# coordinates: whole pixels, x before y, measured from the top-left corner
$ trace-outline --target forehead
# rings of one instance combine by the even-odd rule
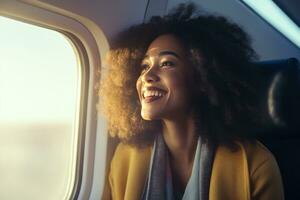
[[[162,35],[156,38],[149,46],[146,53],[146,56],[155,56],[161,52],[164,51],[168,51],[173,52],[179,55],[180,56],[184,56],[185,52],[185,50],[184,46],[180,40],[177,37],[170,34],[164,34],[166,35]]]

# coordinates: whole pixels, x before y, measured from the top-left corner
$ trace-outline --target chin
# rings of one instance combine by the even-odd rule
[[[156,118],[152,117],[154,116],[148,115],[141,115],[143,119],[147,121],[156,120]]]
[[[145,120],[149,121],[153,120],[157,120],[161,118],[157,115],[158,114],[150,113],[141,112],[141,117]]]

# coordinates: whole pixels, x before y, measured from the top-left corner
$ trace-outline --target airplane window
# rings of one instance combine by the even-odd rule
[[[59,32],[2,17],[0,17],[0,143],[0,199],[68,199],[74,185],[78,136],[76,116],[78,111],[78,100],[80,84],[80,67],[77,61],[77,55],[69,39]]]

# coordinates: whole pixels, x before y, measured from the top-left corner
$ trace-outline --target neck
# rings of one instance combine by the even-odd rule
[[[171,159],[175,162],[183,162],[188,164],[193,162],[195,152],[197,144],[197,141],[198,135],[195,130],[195,123],[193,118],[190,114],[190,116],[183,116],[185,117],[169,120],[163,120],[163,136],[170,153],[171,157]]]

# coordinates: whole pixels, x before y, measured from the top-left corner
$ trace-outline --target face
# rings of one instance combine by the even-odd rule
[[[137,81],[136,86],[141,104],[141,115],[143,119],[148,120],[168,119],[169,120],[180,117],[188,112],[190,103],[189,102],[189,91],[187,85],[188,80],[191,75],[191,67],[188,61],[185,49],[182,43],[175,36],[167,34],[169,35],[162,35],[157,38],[150,44],[142,62],[141,65],[143,69]]]

